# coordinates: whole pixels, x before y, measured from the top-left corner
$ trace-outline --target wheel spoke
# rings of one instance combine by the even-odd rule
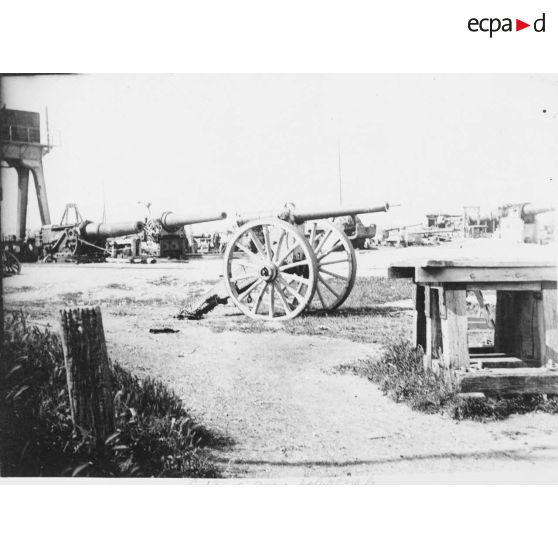
[[[340,298],[340,295],[325,281],[319,276],[318,275],[318,280],[338,299]]]
[[[340,241],[339,238],[329,249],[318,257],[318,261],[320,261],[324,258],[328,256],[330,254],[335,251],[336,247],[339,245]]]
[[[285,310],[285,315],[289,314],[292,310],[289,303],[286,298],[284,293],[281,287],[279,286],[278,285],[276,289],[279,294],[279,297],[283,306]]]
[[[263,283],[263,279],[259,278],[249,287],[239,295],[238,299],[241,301],[245,299],[262,281]]]
[[[320,273],[323,273],[329,275],[345,282],[349,282],[349,278],[345,277],[340,275],[324,269],[320,269]]]
[[[273,283],[270,283],[269,302],[269,317],[272,318],[274,317],[274,310],[275,312],[274,305],[274,297],[275,287]]]
[[[342,258],[344,259],[340,259],[326,262],[319,262],[320,264],[320,268],[323,266],[337,264],[341,263],[350,262],[350,260],[346,258]]]
[[[251,278],[256,278],[259,276],[256,274],[252,273],[250,274],[232,277],[231,277],[230,281],[235,283],[239,281],[244,280]]]
[[[270,261],[273,261],[273,255],[270,242],[269,231],[268,226],[264,225],[262,227],[264,234],[265,247],[267,252],[267,256]]]
[[[260,305],[263,298],[263,296],[269,284],[265,283],[261,291],[258,296],[254,307],[252,311],[255,314],[257,314]]]
[[[285,237],[286,233],[284,230],[281,230],[280,236],[277,242],[276,249],[276,251],[274,261],[276,264],[279,259],[283,241]]]
[[[331,234],[331,229],[324,234],[315,250],[316,257],[319,254],[325,243]]]
[[[326,304],[320,290],[320,286],[318,283],[316,290],[320,301],[323,307],[326,308]]]
[[[288,251],[281,259],[276,265],[279,267],[281,267],[286,259],[293,253],[295,249],[299,246],[298,241],[295,241],[295,242],[291,248]]]
[[[252,251],[251,250],[240,243],[237,243],[236,246],[237,247],[251,257],[255,258],[259,257],[259,254]]]
[[[304,297],[302,296],[294,289],[280,277],[278,275],[277,280],[288,292],[290,292],[300,303],[304,304]]]
[[[260,256],[266,259],[267,259],[266,252],[265,254],[265,249],[261,242],[255,233],[253,229],[249,229],[248,232]]]
[[[280,267],[279,266],[279,271],[283,272],[289,269],[295,268],[302,265],[309,265],[309,261],[306,259],[303,260],[284,265]]]
[[[299,283],[303,283],[307,285],[310,285],[311,283],[309,279],[307,279],[295,274],[289,273],[282,271],[281,273],[286,276],[288,276],[289,279],[298,281]]]

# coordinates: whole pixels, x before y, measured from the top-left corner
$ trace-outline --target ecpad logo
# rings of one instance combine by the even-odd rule
[[[471,18],[468,22],[468,29],[472,32],[488,32],[491,39],[495,32],[514,32],[512,18],[484,18],[480,19],[476,18]],[[541,17],[535,20],[532,27],[535,32],[545,32],[545,13],[543,13]],[[519,19],[515,19],[515,32],[520,31],[528,27],[532,25]]]

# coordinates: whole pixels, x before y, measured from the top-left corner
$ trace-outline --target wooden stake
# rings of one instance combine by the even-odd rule
[[[114,409],[111,385],[111,377],[100,306],[63,309],[59,312],[62,332],[62,342],[65,361],[67,382],[73,423],[75,428],[79,427],[90,432],[97,442],[101,443],[114,432]]]

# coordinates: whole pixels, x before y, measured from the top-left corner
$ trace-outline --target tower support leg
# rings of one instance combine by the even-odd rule
[[[31,168],[33,174],[37,196],[40,215],[42,225],[50,225],[51,223],[50,215],[46,190],[46,187],[43,170],[42,161],[38,160]]]
[[[29,174],[29,168],[21,166],[17,167],[18,181],[17,213],[17,230],[18,238],[22,240],[26,237],[26,222],[27,216],[28,196]]]

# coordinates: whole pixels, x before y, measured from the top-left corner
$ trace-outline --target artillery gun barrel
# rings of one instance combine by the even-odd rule
[[[173,232],[186,225],[222,220],[227,218],[227,213],[225,212],[202,214],[204,213],[180,214],[175,214],[170,211],[166,211],[160,216],[159,221],[163,229],[168,232]]]
[[[85,225],[82,230],[82,234],[86,237],[97,240],[98,239],[104,239],[114,237],[136,234],[142,231],[144,227],[144,223],[141,221],[129,221],[131,222],[107,223],[98,223],[90,222]]]
[[[555,210],[555,207],[549,206],[538,206],[528,203],[523,206],[522,211],[522,217],[533,217],[539,214],[544,213],[550,212]]]
[[[338,208],[330,210],[318,210],[300,211],[296,210],[292,211],[292,218],[296,224],[301,224],[305,221],[339,217],[343,216],[382,212],[388,212],[390,205],[386,203],[379,206],[361,208]]]

